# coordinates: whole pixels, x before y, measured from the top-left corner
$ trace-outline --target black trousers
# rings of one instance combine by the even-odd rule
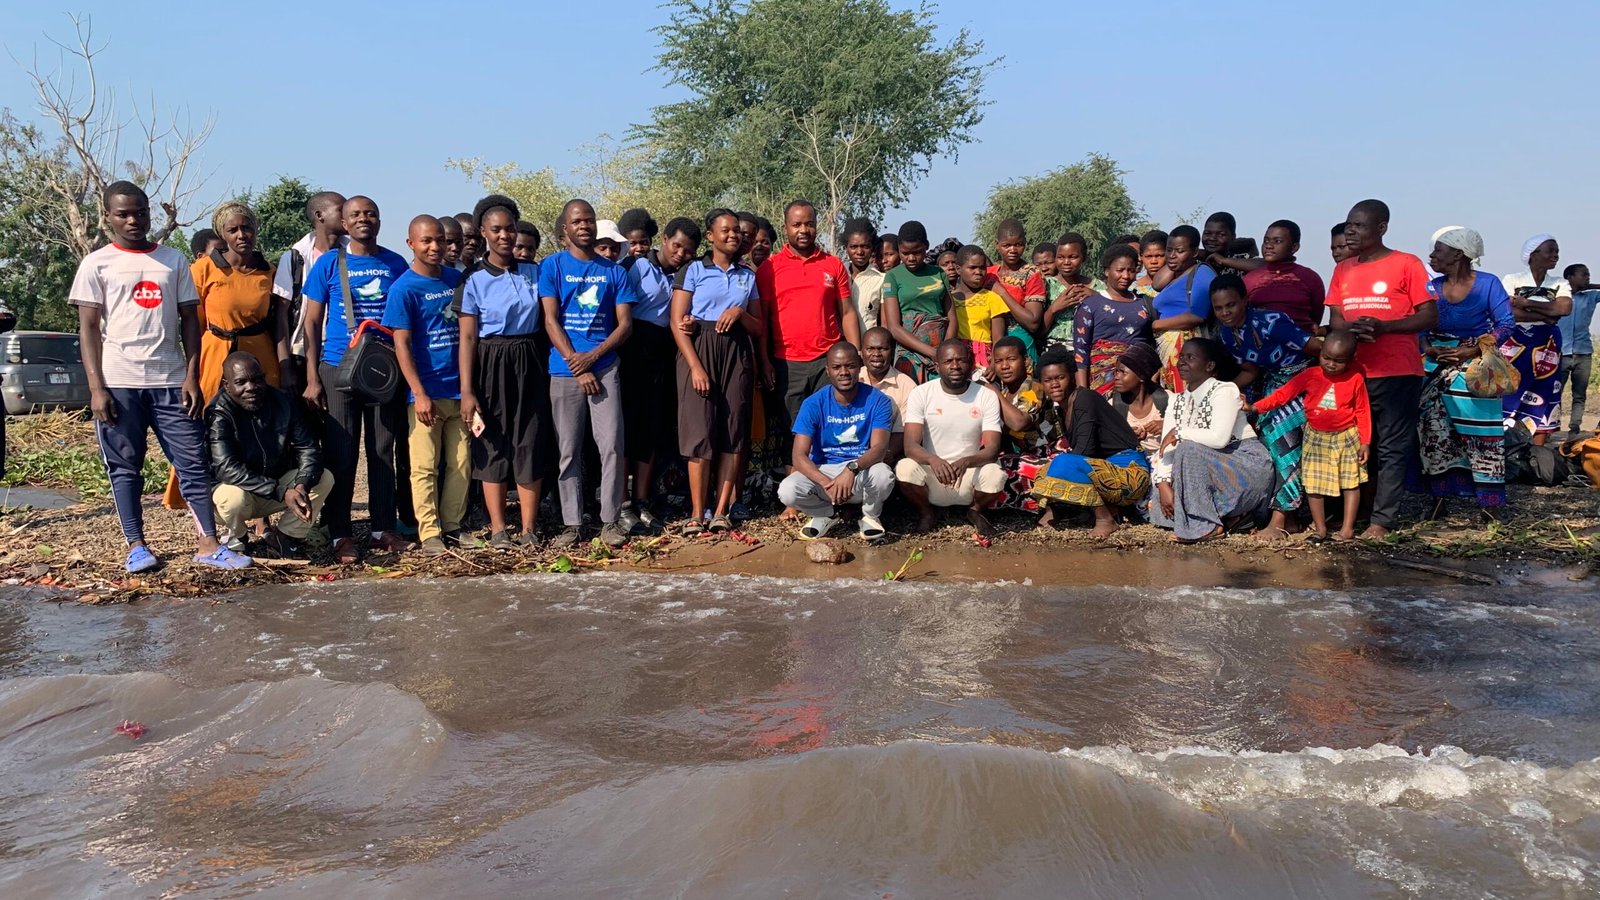
[[[1392,376],[1366,380],[1373,423],[1373,443],[1369,458],[1369,475],[1374,486],[1371,522],[1390,530],[1398,526],[1407,468],[1417,453],[1417,420],[1423,376]]]
[[[406,396],[402,394],[387,404],[377,405],[332,388],[337,380],[336,368],[323,364],[319,369],[328,406],[323,429],[324,464],[333,474],[335,482],[323,508],[323,518],[332,539],[352,537],[351,511],[359,454],[364,442],[366,451],[370,525],[373,531],[393,531],[397,522],[397,490],[404,489],[409,495],[409,485],[401,485],[398,479],[396,447],[406,436]]]

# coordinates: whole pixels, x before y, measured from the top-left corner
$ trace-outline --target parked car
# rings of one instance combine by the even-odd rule
[[[39,331],[17,331],[0,335],[0,389],[6,414],[19,415],[42,409],[81,409],[87,407],[90,397],[77,334]]]

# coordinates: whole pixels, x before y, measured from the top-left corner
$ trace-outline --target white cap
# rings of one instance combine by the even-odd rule
[[[620,245],[625,245],[627,241],[618,228],[615,220],[603,219],[596,222],[595,240],[610,240]]]

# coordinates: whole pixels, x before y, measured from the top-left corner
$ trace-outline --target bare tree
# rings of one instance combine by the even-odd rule
[[[94,63],[106,45],[95,46],[89,18],[71,14],[76,39],[70,44],[45,36],[58,50],[57,66],[47,71],[36,54],[31,65],[23,66],[34,87],[41,115],[61,133],[61,145],[52,149],[35,133],[31,154],[43,169],[42,185],[49,197],[38,197],[60,212],[52,218],[51,240],[61,242],[81,258],[110,239],[104,231],[100,197],[104,187],[122,178],[140,185],[160,209],[150,239],[160,244],[176,229],[193,223],[204,211],[191,211],[193,198],[203,189],[210,173],[194,172],[194,159],[215,128],[214,114],[195,127],[183,109],[164,116],[152,97],[148,104],[134,104],[131,115],[121,112],[117,92],[101,83]]]
[[[838,123],[826,123],[821,115],[813,113],[803,117],[791,114],[799,139],[794,142],[799,155],[813,170],[825,193],[818,201],[817,214],[819,237],[826,246],[833,247],[837,242],[846,212],[852,208],[859,188],[875,163],[864,149],[873,144],[875,126],[855,116]]]

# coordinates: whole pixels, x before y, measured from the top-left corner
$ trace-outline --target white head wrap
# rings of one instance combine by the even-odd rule
[[[1522,247],[1521,259],[1524,264],[1529,264],[1532,255],[1545,241],[1555,240],[1553,235],[1546,233],[1541,233],[1535,235],[1527,240]]]
[[[1477,231],[1464,226],[1452,225],[1440,229],[1433,234],[1433,241],[1459,250],[1475,264],[1484,255],[1484,241]]]

